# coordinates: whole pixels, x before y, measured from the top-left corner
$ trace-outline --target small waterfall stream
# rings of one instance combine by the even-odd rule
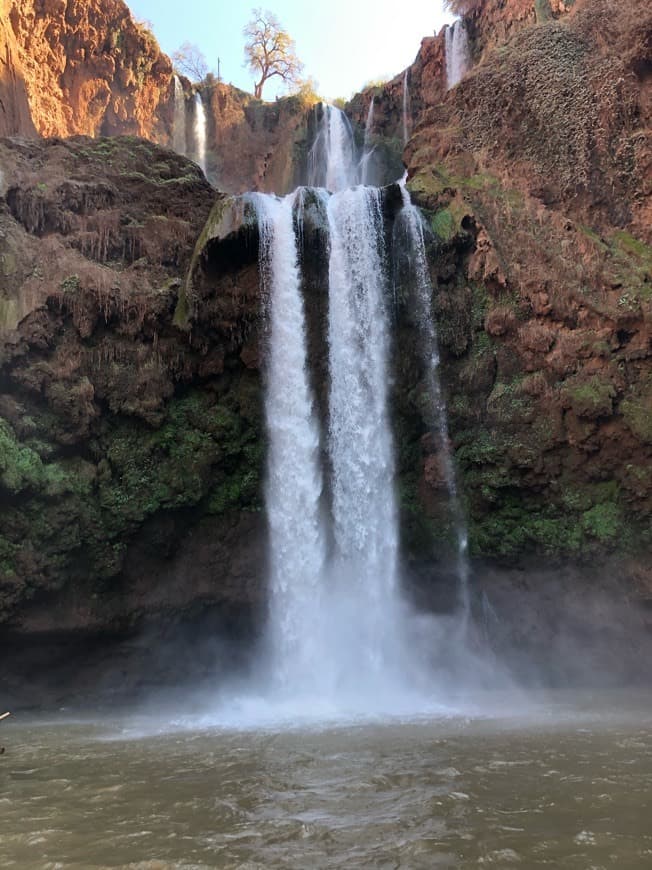
[[[361,176],[360,180],[363,185],[369,184],[370,168],[370,161],[375,149],[371,144],[371,140],[374,120],[374,112],[375,98],[373,95],[370,102],[365,125],[363,152],[360,172]]]
[[[449,90],[458,84],[471,67],[471,59],[467,28],[464,20],[457,20],[451,26],[446,28],[445,35],[446,61],[447,86]]]
[[[309,155],[309,177],[308,182],[310,187],[322,187],[332,192],[342,190],[360,183],[360,174],[352,128],[349,120],[343,111],[333,106],[321,104],[321,117],[317,134]]]
[[[403,80],[402,111],[402,122],[403,144],[406,145],[409,137],[408,126],[408,113],[409,97],[408,74],[408,68],[405,69]]]
[[[437,332],[432,312],[432,287],[426,253],[422,215],[412,203],[404,179],[400,182],[403,205],[400,215],[407,242],[412,283],[416,290],[417,315],[421,337],[421,350],[425,367],[428,392],[431,402],[431,426],[436,436],[438,456],[445,480],[456,541],[457,559],[456,568],[459,586],[459,602],[464,628],[468,620],[470,609],[468,545],[468,534],[459,494],[449,439],[447,409],[442,391],[439,371],[440,363]]]
[[[194,130],[197,160],[198,164],[204,173],[206,173],[206,154],[207,132],[207,126],[206,113],[201,95],[198,90],[195,95],[195,107]]]
[[[186,156],[186,113],[185,96],[182,84],[178,76],[174,75],[173,79],[174,83],[173,125],[173,149],[179,154]]]

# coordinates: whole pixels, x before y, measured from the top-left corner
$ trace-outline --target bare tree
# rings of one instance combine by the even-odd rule
[[[242,31],[247,40],[244,47],[246,64],[257,78],[254,89],[255,98],[261,99],[264,85],[270,79],[276,76],[281,78],[287,85],[298,84],[303,65],[296,56],[295,42],[282,27],[277,17],[273,13],[259,9],[252,10],[253,18]]]
[[[197,46],[188,42],[184,42],[177,51],[172,54],[172,59],[175,70],[196,82],[204,81],[209,72],[209,67],[205,56]]]
[[[484,0],[444,0],[444,6],[454,14],[462,16],[479,11],[484,6]]]

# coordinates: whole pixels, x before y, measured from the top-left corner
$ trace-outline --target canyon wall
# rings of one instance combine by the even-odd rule
[[[0,135],[56,137],[135,135],[169,147],[174,137],[174,85],[172,64],[146,25],[136,22],[123,0],[1,0],[0,33]],[[207,174],[214,185],[230,193],[253,189],[283,193],[294,186],[305,151],[307,105],[302,97],[290,97],[267,104],[210,76],[199,86],[207,115]],[[186,153],[196,158],[193,106],[198,86],[183,78],[186,124]]]
[[[0,0],[0,136],[19,135],[33,136],[37,134],[32,121],[30,108],[24,76],[19,56],[21,51],[9,21],[10,0]]]

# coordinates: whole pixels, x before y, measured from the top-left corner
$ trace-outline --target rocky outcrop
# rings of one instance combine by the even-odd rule
[[[170,102],[172,66],[147,28],[135,22],[125,3],[118,0],[4,0],[8,12],[7,19],[15,47],[16,68],[24,79],[33,122],[40,136],[54,136],[131,134],[164,141],[170,136],[172,119],[168,106]],[[23,128],[12,132],[28,133]]]
[[[14,33],[9,22],[10,0],[0,0],[0,136],[18,135],[33,136],[36,132],[31,118],[31,114],[24,77],[19,58],[19,47]]]
[[[259,467],[261,451],[258,377],[239,357],[259,318],[256,304],[247,318],[244,300],[258,288],[253,264],[249,292],[244,275],[236,288],[225,269],[223,292],[213,311],[190,335],[173,324],[179,291],[195,243],[215,195],[194,164],[142,140],[122,138],[0,144],[0,162],[6,179],[0,202],[1,325],[0,362],[0,498],[3,518],[0,536],[0,622],[19,633],[121,631],[149,613],[178,613],[201,602],[234,608],[260,598],[260,585],[251,591],[252,564],[260,565]]]
[[[265,103],[229,85],[214,82],[203,90],[203,98],[208,110],[208,137],[207,176],[217,188],[228,193],[236,194],[251,190],[281,194],[287,193],[304,180],[307,155],[307,122],[310,106],[301,95],[283,98],[271,103]]]
[[[652,16],[644,1],[616,10],[601,0],[579,3],[563,22],[551,21],[522,31],[498,51],[489,54],[443,102],[425,113],[406,151],[413,194],[430,213],[433,263],[439,277],[438,307],[442,343],[447,352],[445,381],[449,392],[452,435],[468,504],[474,552],[507,561],[530,552],[557,558],[614,549],[624,553],[647,552],[652,541],[651,511],[652,395],[650,382],[652,255],[650,232],[650,79],[648,63]],[[424,506],[436,496],[425,475],[420,504]],[[427,444],[422,458],[424,473],[430,463]]]

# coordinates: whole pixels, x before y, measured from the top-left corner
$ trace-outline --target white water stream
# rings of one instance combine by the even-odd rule
[[[288,687],[294,692],[305,692],[313,678],[314,664],[322,654],[321,615],[325,545],[319,510],[322,480],[318,456],[319,434],[308,376],[304,310],[301,292],[297,245],[293,222],[294,193],[280,200],[272,195],[251,194],[258,216],[260,239],[260,267],[264,296],[268,309],[268,354],[266,376],[265,407],[269,442],[266,502],[270,534],[270,638],[276,679],[281,690]]]
[[[447,409],[441,387],[440,372],[440,362],[437,331],[432,311],[432,301],[433,289],[429,272],[421,213],[412,203],[404,178],[400,183],[403,207],[398,219],[398,228],[404,228],[411,274],[409,278],[416,291],[417,315],[421,337],[421,351],[425,367],[428,392],[431,405],[431,425],[436,437],[438,457],[448,492],[449,504],[456,542],[459,601],[462,618],[462,630],[466,627],[470,613],[468,534],[458,491],[456,475],[449,439]]]
[[[465,23],[461,20],[457,20],[451,26],[446,28],[445,35],[446,59],[447,86],[449,90],[458,84],[470,68],[471,64],[470,48],[468,38],[468,34]]]
[[[173,125],[173,148],[177,153],[186,156],[186,117],[185,96],[182,84],[178,76],[174,75],[173,79],[174,83]]]
[[[207,132],[207,125],[206,114],[203,102],[200,94],[198,91],[195,95],[195,111],[194,128],[197,162],[204,173],[206,172],[206,154]]]
[[[360,183],[360,171],[351,124],[345,113],[336,107],[322,104],[318,131],[309,156],[309,187],[323,187],[332,193]]]
[[[364,185],[370,184],[370,161],[374,151],[375,147],[371,144],[373,132],[374,116],[375,98],[373,95],[370,102],[366,120],[364,138],[363,152],[360,165],[360,182]]]

